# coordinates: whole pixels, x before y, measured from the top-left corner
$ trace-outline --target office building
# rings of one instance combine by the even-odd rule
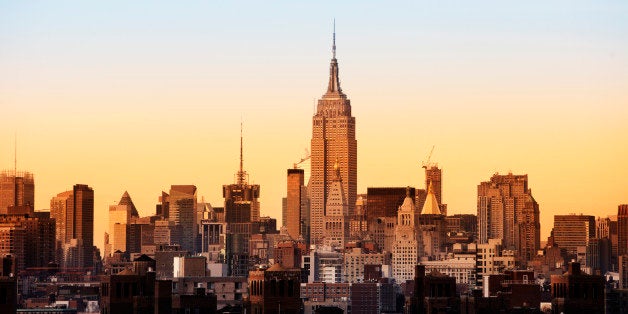
[[[567,255],[576,255],[578,246],[588,246],[590,239],[595,238],[595,217],[588,215],[578,215],[573,214],[569,215],[554,215],[554,227],[553,229],[554,245],[566,250]]]
[[[28,213],[32,214],[34,210],[34,179],[33,174],[29,172],[5,171],[0,172],[0,214],[21,214]]]
[[[316,244],[322,244],[324,230],[323,226],[327,200],[335,176],[334,161],[338,160],[338,166],[342,180],[342,188],[348,207],[349,214],[353,215],[357,194],[357,143],[355,133],[355,119],[351,114],[351,103],[340,87],[340,83],[338,62],[336,58],[335,33],[334,37],[330,70],[329,82],[327,91],[318,102],[316,113],[313,117],[313,121],[311,145],[311,176],[309,186],[310,191],[311,243]]]

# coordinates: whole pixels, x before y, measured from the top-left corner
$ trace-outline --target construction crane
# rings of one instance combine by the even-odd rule
[[[305,149],[305,156],[302,158],[297,162],[293,164],[294,169],[297,169],[300,164],[310,159],[311,155],[309,150],[306,147]]]
[[[428,167],[432,167],[434,164],[430,162],[435,146],[436,145],[433,145],[427,158],[425,162],[424,160],[422,163],[422,168],[427,169]]]

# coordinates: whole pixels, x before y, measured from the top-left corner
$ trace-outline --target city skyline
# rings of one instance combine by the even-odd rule
[[[18,169],[35,175],[35,210],[46,209],[52,197],[69,186],[85,183],[94,189],[95,216],[104,218],[123,192],[128,190],[142,217],[154,213],[158,196],[174,184],[194,184],[211,205],[222,207],[221,188],[238,171],[239,121],[244,119],[244,165],[252,183],[261,185],[261,214],[281,219],[281,199],[286,193],[285,171],[302,158],[310,143],[315,102],[326,89],[331,45],[331,15],[318,5],[293,4],[273,15],[272,8],[257,7],[262,14],[235,11],[235,6],[194,3],[171,13],[165,3],[147,9],[134,3],[122,9],[115,5],[61,7],[53,4],[18,4],[1,2],[0,25],[0,104],[6,120],[0,126],[0,169],[13,169],[13,140],[17,132]],[[624,123],[628,117],[628,58],[620,52],[627,49],[628,22],[621,19],[628,6],[614,1],[595,7],[582,3],[567,7],[566,1],[537,11],[529,6],[482,8],[439,8],[408,4],[376,11],[373,3],[354,13],[348,4],[338,4],[337,43],[343,90],[351,97],[358,144],[358,193],[366,193],[366,187],[409,186],[421,188],[424,181],[422,164],[434,144],[433,160],[443,169],[442,198],[450,214],[476,213],[477,186],[495,173],[527,174],[540,209],[542,242],[548,237],[555,214],[581,213],[599,216],[616,215],[618,204],[628,203],[628,126]],[[94,242],[101,247],[105,224],[95,224]],[[113,23],[95,9],[118,13],[120,22]],[[162,20],[171,17],[178,22],[165,27]],[[371,24],[378,12],[382,15],[381,23]],[[310,7],[315,14],[294,13]],[[214,21],[197,12],[211,12]],[[266,23],[269,16],[282,21]],[[126,35],[112,35],[126,29]],[[283,23],[295,26],[289,31]]]

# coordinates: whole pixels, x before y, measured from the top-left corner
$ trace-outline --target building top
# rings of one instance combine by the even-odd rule
[[[414,202],[411,196],[410,189],[410,187],[407,187],[406,190],[406,196],[401,206],[400,205],[400,209],[406,209],[414,211]]]
[[[326,93],[323,97],[325,99],[336,99],[338,98],[345,99],[346,95],[342,91],[340,86],[339,71],[338,63],[336,58],[335,29],[335,21],[334,23],[333,39],[332,48],[332,57],[330,65],[330,74],[328,86],[328,89]]]
[[[172,185],[171,188],[172,191],[176,191],[182,193],[189,194],[191,195],[196,193],[196,186],[194,185]]]
[[[154,262],[155,260],[144,254],[141,255],[133,260],[133,261],[138,262]]]
[[[131,216],[134,217],[139,217],[138,211],[137,210],[128,192],[129,191],[125,191],[120,200],[118,205],[128,205],[131,209]]]
[[[423,207],[421,213],[423,215],[428,214],[437,215],[441,215],[441,213],[439,207],[438,201],[433,191],[433,189],[431,181],[430,182],[428,186],[428,191],[426,199]]]

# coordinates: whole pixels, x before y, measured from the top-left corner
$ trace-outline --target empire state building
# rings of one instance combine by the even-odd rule
[[[350,101],[342,91],[340,84],[338,63],[336,57],[335,31],[333,37],[332,55],[328,87],[327,92],[318,100],[317,111],[313,118],[313,123],[311,145],[311,167],[310,192],[311,244],[323,244],[324,218],[326,214],[326,203],[334,179],[337,175],[335,168],[336,161],[342,181],[342,187],[344,198],[347,202],[349,216],[354,212],[357,192],[357,143],[355,133],[355,119],[351,114],[351,108]]]

